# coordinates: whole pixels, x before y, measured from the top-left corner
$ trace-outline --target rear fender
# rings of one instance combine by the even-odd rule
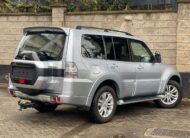
[[[119,89],[116,93],[119,98],[120,96],[120,92],[122,91],[121,88],[119,81],[120,80],[117,76],[113,75],[104,75],[100,77],[99,77],[94,83],[89,93],[87,100],[86,105],[90,107],[94,96],[98,88],[103,82],[107,80],[111,80],[115,82],[118,86],[118,90]]]
[[[164,92],[165,88],[169,81],[173,76],[177,76],[178,77],[180,81],[180,85],[182,86],[182,82],[180,74],[179,74],[175,68],[171,67],[167,68],[163,71],[163,72],[161,76],[161,81],[159,90],[159,94],[165,93]]]

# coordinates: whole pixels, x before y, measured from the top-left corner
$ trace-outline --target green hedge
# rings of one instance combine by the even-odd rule
[[[13,3],[9,0],[0,0],[0,12],[51,12],[51,5],[56,4],[54,3],[59,3],[67,5],[67,11],[71,12],[76,11],[104,11],[109,10],[107,11],[114,10],[123,10],[125,9],[127,4],[127,0],[47,0],[41,3],[32,3],[25,1],[27,2],[21,2]]]
[[[126,9],[127,1],[128,0],[63,0],[62,2],[67,5],[68,12],[69,11],[105,11],[109,10],[107,11],[118,10],[122,10]]]
[[[29,2],[26,2],[29,0],[25,0],[25,2],[17,0],[19,1],[15,3],[14,3],[9,0],[0,0],[0,12],[6,13],[6,12],[10,13],[10,12],[14,13],[25,12],[35,13],[46,12],[51,12],[51,5],[56,4],[64,4],[67,6],[67,10],[68,12],[83,11],[109,11],[120,10],[118,11],[126,10],[127,4],[127,0],[41,0],[40,4],[39,2],[38,4],[38,0],[34,0],[34,2],[33,3]],[[171,5],[158,5],[151,8],[159,10],[172,9]],[[139,10],[148,10],[147,6],[137,6],[129,7],[128,5],[128,9]]]

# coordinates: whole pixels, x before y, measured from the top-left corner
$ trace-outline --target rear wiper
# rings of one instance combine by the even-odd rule
[[[39,53],[43,54],[46,58],[48,60],[54,60],[56,59],[52,57],[47,54],[49,52],[42,50],[36,52]]]
[[[32,51],[25,51],[18,53],[18,55],[16,57],[16,59],[31,60],[39,61],[40,60],[39,57],[36,52]]]

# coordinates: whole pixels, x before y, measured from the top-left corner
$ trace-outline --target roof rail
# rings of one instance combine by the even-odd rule
[[[127,32],[115,30],[102,28],[93,27],[83,26],[76,26],[76,29],[89,29],[102,30],[105,32],[110,32],[108,31],[115,32],[123,33],[127,35],[133,36],[133,35]]]

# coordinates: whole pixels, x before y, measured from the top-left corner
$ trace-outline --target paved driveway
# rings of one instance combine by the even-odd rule
[[[183,101],[181,105],[176,109],[162,109],[158,108],[151,102],[141,103],[123,106],[119,107],[113,121],[105,124],[94,124],[89,121],[87,112],[77,110],[77,108],[63,105],[57,108],[55,112],[49,113],[39,113],[33,109],[27,109],[19,112],[17,103],[18,99],[10,97],[6,89],[0,88],[0,138],[38,138],[71,138],[110,138],[134,138],[166,136],[184,137],[190,137],[190,102],[187,100]]]

